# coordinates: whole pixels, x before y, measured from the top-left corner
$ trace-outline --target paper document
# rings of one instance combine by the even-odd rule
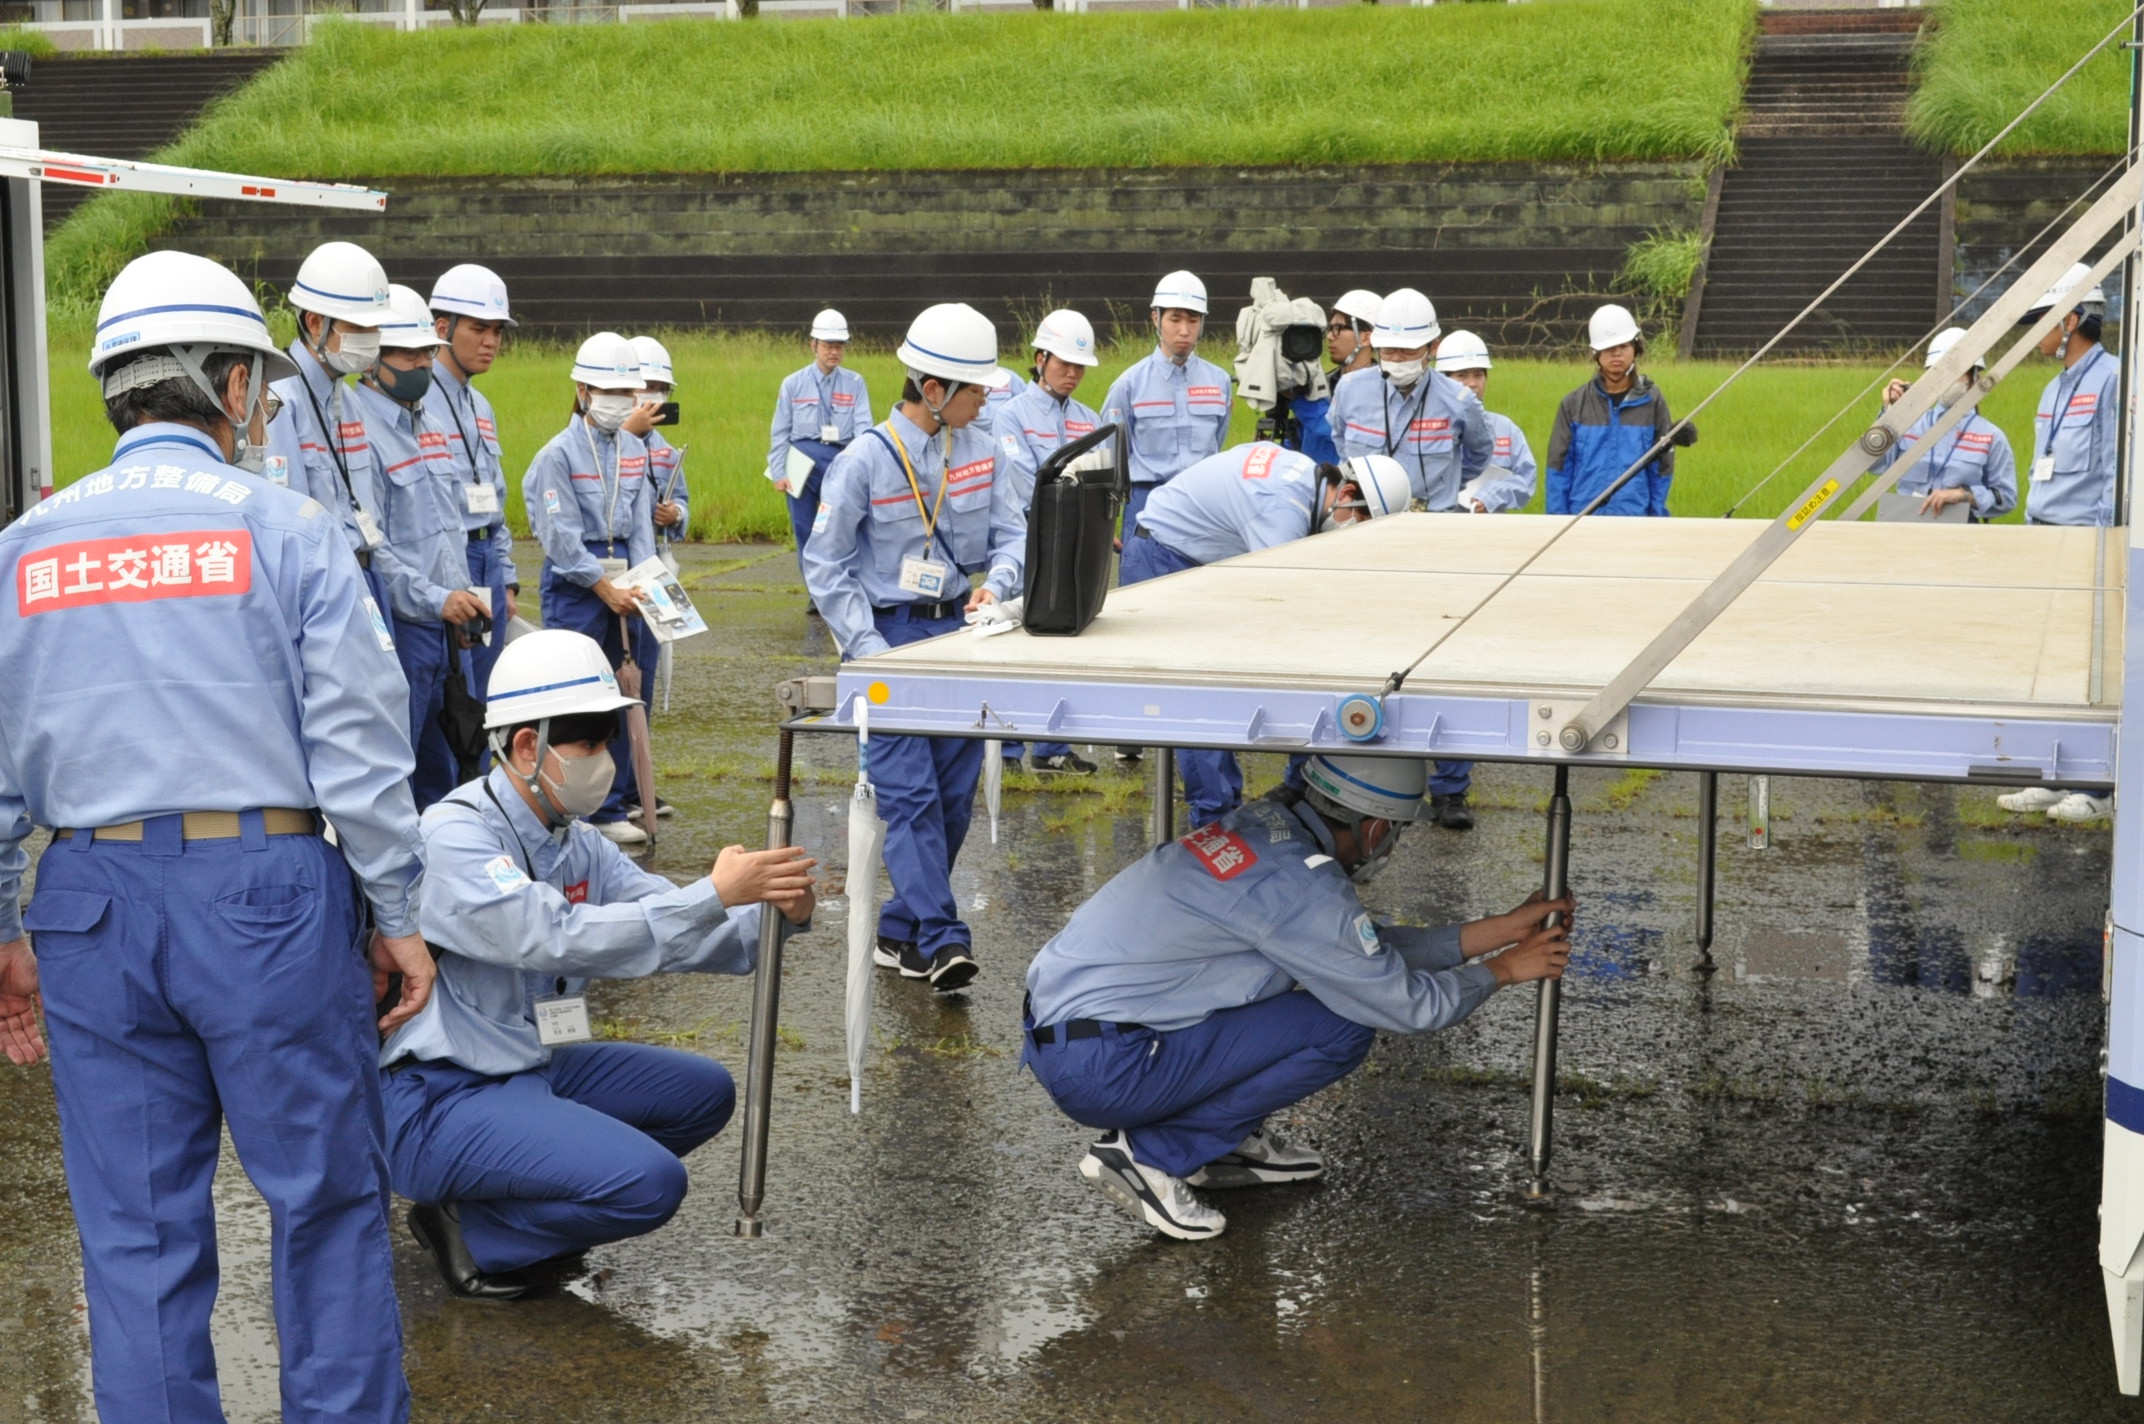
[[[642,605],[642,613],[651,631],[660,642],[667,643],[707,631],[707,626],[687,596],[677,576],[658,558],[650,558],[635,566],[614,581],[620,588],[645,591],[649,597]]]
[[[1926,496],[1922,494],[1909,494],[1892,491],[1879,496],[1875,518],[1880,522],[1904,522],[1915,521],[1965,524],[1969,521],[1970,502],[1957,502],[1946,504],[1935,514],[1923,514],[1920,510]]]
[[[809,477],[817,462],[810,456],[793,445],[789,449],[786,459],[785,474],[790,484],[792,496],[800,496],[805,482]]]

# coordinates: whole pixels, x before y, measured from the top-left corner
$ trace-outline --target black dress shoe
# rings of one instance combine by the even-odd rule
[[[406,1220],[415,1239],[431,1254],[450,1293],[461,1298],[488,1301],[507,1301],[521,1298],[529,1292],[529,1283],[512,1273],[486,1274],[476,1265],[464,1241],[453,1204],[418,1204],[412,1205]]]
[[[1435,824],[1442,828],[1457,831],[1467,831],[1475,825],[1475,819],[1468,804],[1467,793],[1432,796],[1432,813]]]

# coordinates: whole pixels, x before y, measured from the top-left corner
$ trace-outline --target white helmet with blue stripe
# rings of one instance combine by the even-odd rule
[[[500,324],[510,328],[519,324],[511,317],[507,286],[495,272],[479,264],[460,264],[450,268],[435,281],[429,300],[429,308],[436,313],[464,316]]]
[[[1158,281],[1150,308],[1156,311],[1178,309],[1205,315],[1209,311],[1206,286],[1201,279],[1187,270],[1179,270],[1167,274]]]
[[[1389,455],[1371,454],[1348,458],[1342,467],[1345,479],[1355,484],[1361,492],[1360,507],[1373,519],[1408,510],[1412,497],[1411,481],[1403,466]]]
[[[216,351],[247,351],[259,355],[264,383],[297,374],[297,368],[275,343],[257,301],[245,283],[222,265],[197,255],[158,250],[133,260],[114,280],[101,301],[88,370],[103,381],[107,395],[183,374],[187,360],[196,366]],[[145,365],[137,359],[152,356],[160,359]]]
[[[396,284],[391,286],[389,310],[379,323],[380,343],[383,348],[422,350],[443,345],[425,297],[412,288]]]
[[[634,699],[621,694],[614,672],[600,645],[586,635],[565,629],[540,629],[513,639],[501,650],[488,682],[484,727],[494,730],[568,716],[613,712],[633,704]]]
[[[1419,818],[1427,791],[1427,765],[1420,758],[1335,755],[1321,754],[1310,756],[1303,769],[1306,786],[1324,799],[1361,815],[1403,824]]]
[[[665,346],[653,337],[636,335],[629,340],[640,360],[645,384],[659,382],[666,386],[675,386],[674,363]]]
[[[578,349],[573,364],[571,378],[574,382],[597,390],[616,391],[637,391],[644,387],[643,365],[639,354],[624,336],[604,330],[587,338]]]
[[[896,356],[919,383],[926,377],[993,390],[1009,385],[1010,374],[997,364],[997,339],[994,324],[974,307],[961,303],[943,303],[931,306],[914,318]]]
[[[315,248],[302,263],[286,299],[292,307],[367,329],[377,328],[386,317],[390,298],[388,277],[380,263],[362,247],[346,241],[332,241]]]
[[[1384,296],[1370,339],[1372,347],[1405,350],[1425,349],[1439,339],[1441,331],[1435,309],[1430,299],[1418,289],[1400,288]]]

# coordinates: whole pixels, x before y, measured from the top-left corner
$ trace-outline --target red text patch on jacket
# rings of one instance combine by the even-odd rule
[[[25,556],[17,565],[17,604],[21,616],[66,608],[200,596],[246,593],[250,588],[252,548],[250,531],[242,529],[219,529],[79,541],[50,546]]]
[[[1255,853],[1240,836],[1212,824],[1197,829],[1182,838],[1181,844],[1218,880],[1226,881],[1234,878],[1258,861]]]
[[[570,904],[586,903],[588,896],[588,880],[583,880],[566,884],[561,887],[561,891],[566,901]]]

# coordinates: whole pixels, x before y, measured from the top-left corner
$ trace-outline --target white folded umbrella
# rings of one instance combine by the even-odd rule
[[[860,1088],[863,1065],[870,1038],[879,878],[885,833],[873,786],[869,778],[867,704],[860,695],[854,703],[858,735],[859,772],[849,810],[849,846],[847,867],[848,923],[848,968],[845,1008],[845,1030],[852,1113],[860,1113]]]

